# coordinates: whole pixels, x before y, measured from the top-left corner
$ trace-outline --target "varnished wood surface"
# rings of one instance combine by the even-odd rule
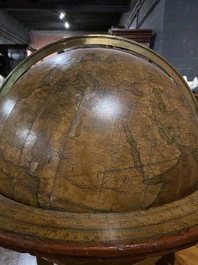
[[[198,142],[196,141],[198,133],[197,114],[186,96],[165,73],[148,62],[132,55],[108,49],[80,49],[61,54],[34,67],[21,77],[0,102],[1,115],[0,120],[0,193],[0,245],[57,259],[62,262],[67,258],[67,264],[75,264],[73,259],[97,263],[125,264],[152,255],[169,252],[191,245],[198,241],[198,204],[197,200],[198,172]]]

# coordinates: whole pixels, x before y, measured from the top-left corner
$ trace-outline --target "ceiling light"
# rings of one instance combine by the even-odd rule
[[[60,19],[64,19],[65,15],[66,16],[65,12],[61,11],[59,17]]]
[[[70,26],[68,22],[64,22],[66,23],[64,24],[67,29],[70,27]]]

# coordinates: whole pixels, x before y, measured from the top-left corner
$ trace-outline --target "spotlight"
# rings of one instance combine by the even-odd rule
[[[64,11],[61,11],[59,17],[60,19],[64,19],[64,18],[66,15]]]
[[[64,24],[67,29],[70,27],[70,26],[68,22],[64,22],[66,23]]]

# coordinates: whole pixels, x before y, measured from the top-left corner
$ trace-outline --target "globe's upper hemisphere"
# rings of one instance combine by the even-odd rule
[[[175,83],[163,72],[155,66],[144,60],[133,55],[111,49],[93,48],[75,50],[60,54],[37,65],[16,82],[0,103],[0,150],[1,154],[0,163],[0,191],[4,195],[24,203],[43,208],[77,212],[121,212],[142,209],[167,203],[184,197],[196,190],[198,183],[198,146],[196,142],[198,131],[196,116],[187,100]]]

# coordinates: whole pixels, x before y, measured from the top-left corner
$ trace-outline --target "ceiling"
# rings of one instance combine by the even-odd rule
[[[108,1],[102,0],[85,0],[60,1],[52,0],[0,0],[0,9],[4,10],[31,31],[66,31],[74,33],[76,32],[91,33],[104,33],[109,31],[107,30],[113,26],[118,26],[121,18],[124,13],[130,11],[131,4],[131,0],[112,0]],[[66,14],[65,20],[70,24],[69,30],[65,28],[64,21],[59,18],[60,11],[64,11]],[[138,2],[134,0],[132,2]]]

